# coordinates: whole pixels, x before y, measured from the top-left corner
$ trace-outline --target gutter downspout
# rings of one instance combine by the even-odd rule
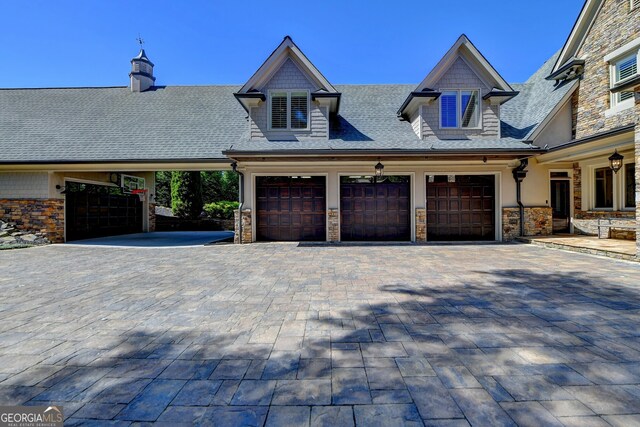
[[[520,225],[520,237],[524,237],[524,205],[521,199],[521,183],[526,178],[527,172],[525,169],[528,164],[528,159],[520,159],[520,165],[512,170],[513,177],[516,182],[516,189],[517,203],[519,207]]]
[[[239,177],[239,205],[238,209],[239,213],[238,218],[238,243],[242,245],[243,225],[242,211],[244,200],[244,174],[237,170],[237,163],[235,160],[231,165],[232,169]]]

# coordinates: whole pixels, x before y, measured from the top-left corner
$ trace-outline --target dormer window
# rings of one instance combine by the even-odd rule
[[[480,119],[479,90],[443,90],[440,99],[440,127],[454,129],[460,128],[467,129],[476,129],[480,127]]]
[[[309,127],[309,120],[308,116],[309,108],[309,91],[275,91],[269,93],[269,103],[270,101],[269,111],[270,115],[269,122],[271,130],[307,130]]]

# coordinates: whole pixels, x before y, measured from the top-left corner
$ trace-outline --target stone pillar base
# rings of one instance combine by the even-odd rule
[[[328,240],[331,242],[338,242],[340,233],[339,232],[339,212],[337,208],[329,208],[328,211]]]
[[[553,229],[552,208],[544,206],[542,207],[524,207],[524,230],[525,236],[544,236],[553,234]],[[503,241],[511,241],[520,236],[520,211],[518,207],[506,207],[502,209],[502,213]]]
[[[427,243],[427,231],[426,212],[426,208],[416,208],[415,211],[416,243]]]
[[[31,233],[42,233],[51,243],[60,243],[64,242],[64,199],[0,199],[0,219],[6,222],[15,223],[17,229]]]
[[[235,233],[234,234],[234,243],[252,243],[252,232],[251,213],[251,209],[244,209],[241,213],[239,209],[234,212]],[[240,221],[242,221],[242,238],[240,242]]]

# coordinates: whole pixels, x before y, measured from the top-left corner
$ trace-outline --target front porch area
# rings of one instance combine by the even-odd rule
[[[636,257],[636,240],[612,239],[601,239],[596,236],[592,236],[568,234],[555,234],[548,236],[530,236],[522,237],[518,239],[520,241],[545,247],[565,250],[596,255],[605,256],[618,259],[631,260],[638,260]]]

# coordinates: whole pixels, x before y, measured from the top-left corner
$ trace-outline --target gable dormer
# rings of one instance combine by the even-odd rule
[[[464,139],[472,137],[500,138],[499,105],[505,102],[518,94],[497,72],[465,35],[461,35],[435,67],[406,99],[398,111],[398,115],[401,119],[410,121],[416,134],[423,139],[433,137],[444,139]]]
[[[338,113],[341,95],[307,58],[288,35],[238,92],[234,95],[248,113],[252,139],[284,140],[325,139],[329,136],[329,117]]]

